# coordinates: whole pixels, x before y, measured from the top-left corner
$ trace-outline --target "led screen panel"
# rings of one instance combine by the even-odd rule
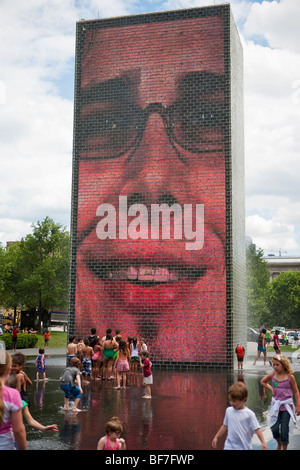
[[[209,7],[157,14],[79,22],[77,26],[72,221],[72,264],[70,330],[78,337],[86,337],[93,326],[102,338],[107,328],[120,329],[123,338],[131,337],[144,338],[153,361],[165,363],[183,363],[224,364],[228,362],[229,305],[231,258],[230,234],[231,226],[231,106],[229,49],[230,33],[229,9]]]

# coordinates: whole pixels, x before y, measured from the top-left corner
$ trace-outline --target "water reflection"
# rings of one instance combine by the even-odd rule
[[[124,436],[128,450],[212,450],[211,443],[213,437],[222,423],[227,403],[227,388],[238,379],[245,382],[249,391],[247,406],[255,412],[260,423],[269,448],[277,448],[268,426],[268,414],[271,396],[260,385],[260,380],[271,368],[259,367],[253,371],[247,370],[241,373],[237,371],[230,374],[223,372],[168,371],[154,370],[153,399],[143,400],[142,375],[130,376],[127,390],[114,390],[114,382],[97,381],[85,386],[81,406],[83,411],[77,414],[63,411],[63,393],[59,388],[59,376],[65,365],[65,358],[53,358],[46,361],[48,382],[34,382],[28,392],[32,404],[30,410],[34,418],[44,424],[57,424],[60,432],[54,435],[42,434],[26,426],[29,449],[52,449],[95,450],[99,439],[105,434],[105,423],[113,416],[119,416],[126,426]],[[289,449],[298,449],[300,441],[298,429],[294,429],[292,424],[290,434],[290,442]],[[30,378],[35,379],[35,365],[27,360],[26,371]],[[260,449],[260,443],[253,438],[254,448]],[[299,387],[300,372],[294,372]],[[219,448],[223,447],[222,441]]]

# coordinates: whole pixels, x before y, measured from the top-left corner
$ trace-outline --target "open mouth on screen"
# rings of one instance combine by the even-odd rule
[[[185,266],[187,265],[154,266],[137,262],[126,266],[122,262],[121,266],[118,260],[109,260],[102,262],[87,259],[86,264],[93,274],[103,281],[121,281],[146,286],[151,286],[161,284],[173,283],[180,281],[195,281],[201,278],[205,275],[207,269],[203,267]]]

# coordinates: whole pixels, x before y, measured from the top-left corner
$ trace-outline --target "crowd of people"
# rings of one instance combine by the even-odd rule
[[[69,365],[72,358],[79,358],[82,369],[82,375],[85,382],[91,380],[117,380],[117,388],[121,388],[120,384],[122,383],[122,388],[126,388],[126,383],[127,375],[136,374],[141,363],[143,364],[142,355],[143,351],[148,353],[148,347],[144,338],[138,339],[136,336],[123,338],[120,330],[116,329],[113,336],[113,329],[107,329],[105,335],[101,337],[97,335],[96,329],[92,328],[88,337],[84,339],[80,338],[76,340],[75,336],[70,336],[67,348],[67,364]]]
[[[143,398],[151,398],[152,374],[147,345],[142,337],[139,341],[136,337],[122,339],[121,332],[116,329],[115,336],[112,336],[112,330],[107,330],[105,335],[101,338],[96,334],[96,330],[92,328],[89,337],[75,341],[75,337],[70,337],[67,349],[67,365],[62,372],[60,378],[60,388],[64,393],[64,410],[69,410],[69,399],[72,398],[73,404],[71,409],[75,412],[81,411],[79,406],[83,391],[82,386],[92,380],[114,380],[116,391],[121,388],[125,389],[128,382],[128,376],[135,376],[139,371],[138,364],[143,375],[143,384],[145,391]],[[32,381],[23,369],[27,358],[22,352],[8,353],[5,349],[0,350],[0,450],[27,449],[26,433],[23,418],[31,427],[46,432],[57,432],[58,428],[56,424],[44,426],[32,417],[29,410],[30,402],[27,392],[27,387],[32,385]],[[116,417],[112,417],[106,427],[106,436],[100,439],[97,448],[107,450],[126,450],[125,440],[119,437],[124,429],[124,424]],[[45,348],[40,348],[35,361],[36,371],[36,380],[47,381],[45,357]]]
[[[25,362],[25,356],[20,352],[12,355],[2,349],[0,359],[0,450],[12,450],[16,448],[23,451],[27,448],[26,433],[23,419],[31,426],[44,432],[57,432],[58,428],[56,424],[44,426],[32,417],[29,410],[30,402],[27,393],[27,387],[33,384],[23,369]],[[273,371],[262,378],[261,386],[272,391],[272,397],[270,409],[270,427],[274,438],[277,442],[277,450],[287,450],[289,442],[289,423],[291,418],[296,425],[296,416],[300,414],[300,396],[298,388],[289,359],[277,353],[272,359]],[[223,422],[212,441],[212,447],[216,448],[221,437],[226,434],[224,449],[239,450],[250,450],[252,437],[256,433],[264,450],[268,448],[260,425],[253,411],[246,406],[248,391],[242,380],[229,387],[228,394],[229,405],[226,410]],[[75,354],[70,360],[69,365],[63,370],[60,380],[60,388],[65,392],[65,410],[69,409],[69,397],[74,399],[73,411],[79,411],[78,407],[82,393],[81,380],[84,376],[81,371],[82,362]],[[121,436],[124,431],[124,425],[118,417],[112,417],[105,426],[105,435],[99,439],[96,450],[126,450],[126,442]],[[151,370],[151,365],[147,364],[148,358],[148,351],[139,351],[141,368]],[[120,340],[118,350],[120,361],[129,361],[129,357]],[[43,349],[36,360],[37,375],[39,371],[38,365],[42,363]],[[151,387],[144,375],[145,384],[151,397]],[[116,341],[106,335],[103,341]],[[84,343],[87,350],[90,346]],[[127,374],[130,369],[126,368]]]
[[[145,394],[142,398],[151,399],[151,386],[153,382],[153,378],[149,356],[148,348],[144,338],[139,339],[135,336],[123,339],[120,330],[116,329],[114,337],[112,329],[107,329],[105,335],[101,337],[97,335],[96,329],[92,328],[88,337],[83,339],[79,338],[76,340],[75,336],[70,336],[67,348],[67,367],[63,374],[61,381],[62,383],[61,387],[65,392],[65,409],[68,409],[68,401],[71,396],[75,397],[73,411],[78,411],[78,405],[82,393],[81,384],[96,380],[116,381],[115,390],[126,389],[130,376],[136,376],[139,366],[143,376],[143,385],[145,388]]]
[[[267,352],[273,341],[273,347],[276,354],[281,354],[280,340],[280,336],[283,336],[282,341],[284,345],[288,345],[288,341],[286,333],[276,328],[274,334],[272,334],[271,330],[267,328],[263,325],[260,329],[257,340],[257,354],[254,360],[254,366],[262,353],[263,354],[264,360],[264,365],[267,365]],[[298,345],[298,332],[299,331],[295,330],[293,340],[295,345]],[[271,366],[272,365],[270,360],[269,362]]]
[[[153,380],[147,345],[143,338],[129,337],[123,339],[120,330],[115,330],[115,336],[110,328],[103,337],[97,335],[96,330],[92,328],[88,338],[75,340],[74,336],[70,336],[67,348],[67,365],[61,373],[60,388],[64,393],[64,410],[69,410],[69,400],[72,399],[73,404],[71,408],[72,412],[78,412],[83,391],[83,384],[98,380],[114,381],[114,389],[126,388],[129,378],[135,376],[138,372],[142,372],[145,391],[143,398],[151,398],[151,387]],[[58,432],[57,424],[44,426],[32,417],[29,410],[30,402],[26,389],[33,383],[23,369],[26,358],[21,352],[10,354],[4,350],[0,351],[0,449],[14,449],[25,450],[27,446],[24,420],[33,428],[46,432]],[[273,437],[277,442],[277,450],[287,450],[289,442],[289,423],[291,418],[296,425],[296,416],[300,414],[300,395],[289,359],[283,355],[276,349],[271,363],[273,371],[264,376],[260,382],[262,387],[273,392],[270,408],[270,426]],[[251,438],[255,433],[261,442],[262,449],[268,449],[259,423],[253,411],[246,406],[248,391],[242,379],[229,388],[228,393],[229,406],[226,410],[223,422],[212,441],[212,447],[216,448],[221,437],[226,434],[224,449],[238,450],[251,449]],[[118,417],[112,417],[105,427],[106,434],[98,440],[97,450],[126,450],[126,441],[120,436],[124,431],[124,425]],[[40,348],[36,361],[36,380],[46,380],[45,349]],[[237,355],[243,356],[244,348],[239,344],[236,351]],[[265,335],[262,329],[261,334]]]
[[[267,362],[267,354],[268,350],[271,346],[271,343],[273,343],[273,348],[276,354],[281,354],[280,340],[280,336],[284,337],[281,340],[284,345],[287,345],[288,343],[286,332],[282,333],[283,332],[276,328],[273,335],[269,328],[268,330],[264,325],[260,328],[257,339],[257,354],[254,360],[253,364],[254,366],[261,355],[263,353],[264,361],[264,366],[268,365]],[[238,370],[243,369],[243,363],[245,355],[245,348],[240,344],[238,344],[235,349],[236,356],[238,365]],[[293,340],[296,347],[298,344],[298,332],[296,329],[294,333]],[[272,361],[269,361],[269,365],[272,366]]]
[[[12,348],[15,352],[17,349],[18,337],[19,333],[26,334],[24,335],[30,334],[34,334],[35,336],[38,332],[39,331],[33,329],[32,327],[28,329],[28,327],[25,327],[20,331],[18,324],[14,324],[13,326],[9,324],[5,324],[3,329],[0,324],[0,337],[5,333],[11,334],[12,336]],[[47,329],[46,331],[45,329],[44,334],[45,347],[49,346],[50,333]]]

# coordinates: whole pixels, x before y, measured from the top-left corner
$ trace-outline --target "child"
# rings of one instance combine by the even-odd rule
[[[12,348],[15,352],[17,348],[17,344],[18,332],[19,334],[18,330],[17,325],[14,325],[12,332]]]
[[[131,372],[135,374],[137,373],[137,367],[139,360],[139,343],[136,337],[133,337],[132,342],[130,345],[131,364]]]
[[[44,336],[44,346],[46,349],[49,345],[50,336],[51,336],[49,331],[45,331]]]
[[[235,352],[237,356],[238,365],[238,369],[243,369],[243,362],[245,353],[245,349],[239,344],[238,344],[235,350]]]
[[[280,352],[279,336],[279,332],[280,334],[279,330],[275,330],[275,334],[273,336],[273,341],[275,353],[280,355],[281,351]]]
[[[88,377],[91,377],[92,369],[92,357],[94,352],[92,347],[89,344],[89,342],[87,338],[84,341],[84,346],[82,350],[82,370],[83,380],[84,382],[88,382]]]
[[[39,373],[43,374],[43,379],[44,381],[48,380],[46,378],[45,359],[45,350],[42,348],[39,349],[39,354],[36,359],[35,363],[36,365],[36,380],[39,381]]]
[[[97,446],[97,450],[126,450],[126,444],[124,439],[119,437],[124,430],[123,425],[118,417],[113,417],[110,421],[106,423],[106,427],[105,428],[106,432],[106,436],[103,436],[99,441]]]
[[[79,368],[81,367],[81,361],[76,357],[71,358],[69,366],[64,370],[60,378],[60,389],[65,392],[64,401],[64,410],[68,410],[69,404],[69,399],[71,396],[75,398],[73,407],[72,411],[77,412],[82,410],[77,408],[82,395],[80,372]]]
[[[101,340],[98,336],[95,341],[93,343],[93,349],[94,353],[92,357],[92,379],[95,380],[100,380],[100,376],[99,378],[100,373],[101,355]]]
[[[77,351],[76,355],[81,362],[82,360],[82,351],[85,345],[83,340],[82,338],[78,338],[77,347]],[[90,346],[90,343],[89,344]]]
[[[70,336],[69,339],[69,343],[67,346],[67,350],[68,360],[67,365],[71,364],[70,363],[70,360],[74,357],[76,357],[77,353],[77,346],[75,343],[75,336]]]
[[[145,339],[143,338],[142,337],[140,341],[141,345],[141,351],[147,351],[148,349],[146,342],[145,344]]]
[[[30,413],[28,408],[28,404],[26,401],[22,400],[22,408],[23,414],[28,424],[35,429],[39,430],[43,432],[58,432],[58,427],[56,424],[44,426],[35,420],[34,419]],[[7,380],[6,385],[9,387],[16,389],[17,387],[17,381],[15,375],[10,375]]]
[[[14,442],[16,442],[18,450],[26,450],[27,446],[26,433],[22,417],[22,403],[20,395],[18,391],[7,386],[6,381],[9,375],[12,361],[11,357],[7,351],[1,349],[0,354],[0,450],[15,450]]]
[[[247,388],[243,382],[238,382],[228,388],[228,397],[230,405],[226,410],[225,417],[222,425],[215,436],[212,442],[212,447],[216,449],[217,445],[218,439],[227,432],[227,437],[225,443],[224,449],[231,450],[251,450],[251,440],[255,431],[262,444],[262,449],[267,451],[267,447],[257,419],[253,411],[244,405],[248,396],[248,392]]]
[[[272,391],[273,396],[272,397],[270,413],[270,425],[272,433],[278,444],[277,450],[286,450],[289,442],[289,423],[291,415],[295,425],[296,423],[296,415],[300,415],[300,396],[296,381],[289,360],[285,357],[281,355],[275,355],[272,361],[274,371],[267,375],[261,380],[261,384],[266,388]],[[294,396],[296,403],[296,409],[293,402],[293,401]],[[267,382],[272,382],[272,387],[271,385]]]
[[[128,350],[126,341],[121,339],[119,343],[119,348],[117,357],[116,361],[117,381],[117,385],[116,389],[121,389],[120,385],[121,377],[122,375],[122,379],[123,389],[126,389],[126,380],[127,372],[129,371],[130,367],[129,368],[130,355],[129,350]]]
[[[27,385],[32,385],[32,382],[24,371],[22,370],[25,364],[26,359],[23,353],[17,353],[12,356],[12,373],[15,374],[18,382],[17,389],[21,394],[21,398],[27,402],[30,407],[30,403],[27,394],[27,390],[26,392]]]
[[[149,359],[149,355],[148,351],[142,351],[140,355],[140,365],[143,371],[143,376],[145,388],[145,394],[142,398],[151,399],[151,386],[153,383],[153,377],[151,369],[152,364]]]

